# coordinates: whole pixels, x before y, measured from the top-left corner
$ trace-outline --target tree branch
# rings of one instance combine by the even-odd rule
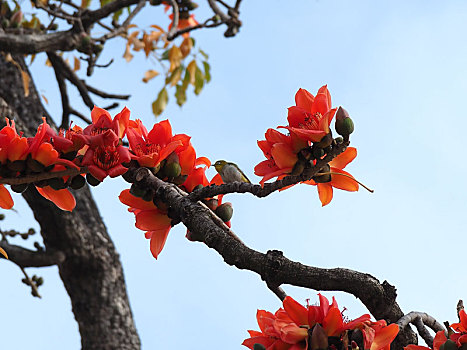
[[[434,318],[426,313],[422,312],[417,312],[413,311],[400,318],[397,322],[401,330],[407,328],[410,322],[415,325],[419,334],[424,340],[429,347],[433,348],[433,338],[426,328],[425,326],[427,326],[435,332],[442,331],[446,332],[445,327]]]
[[[155,196],[169,205],[174,215],[179,217],[189,231],[193,233],[209,247],[215,250],[223,257],[225,262],[240,269],[244,269],[255,272],[270,285],[277,286],[286,284],[318,290],[338,290],[352,294],[361,300],[368,309],[377,319],[383,318],[395,323],[404,315],[395,300],[397,295],[396,289],[387,282],[380,283],[376,278],[368,274],[341,268],[326,269],[308,266],[289,260],[279,251],[269,251],[265,254],[254,250],[234,239],[212,221],[209,211],[187,197],[182,195],[176,190],[174,185],[166,183],[156,177],[146,168],[140,168],[134,172],[138,185],[147,188],[153,188]],[[408,344],[416,341],[415,334],[408,328],[399,334],[399,344]]]
[[[57,265],[63,262],[66,258],[65,254],[61,251],[35,251],[24,248],[20,246],[14,245],[9,244],[6,240],[0,240],[0,247],[7,251],[10,260],[19,266],[23,268],[28,267],[43,267]]]

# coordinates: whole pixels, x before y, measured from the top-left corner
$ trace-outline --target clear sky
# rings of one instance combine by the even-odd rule
[[[295,92],[301,87],[315,93],[321,85],[328,84],[334,106],[342,105],[349,111],[357,127],[350,141],[358,150],[358,157],[346,170],[375,190],[374,195],[362,190],[354,194],[336,190],[332,203],[322,209],[315,187],[302,185],[259,200],[249,195],[231,195],[227,198],[234,206],[233,230],[251,247],[257,250],[281,249],[288,258],[318,267],[344,267],[368,273],[397,287],[399,303],[404,312],[425,311],[442,321],[456,321],[456,302],[466,296],[467,282],[459,268],[465,260],[467,196],[465,150],[465,113],[463,105],[467,91],[467,1],[349,1],[345,0],[295,1],[263,1],[243,0],[241,9],[242,29],[234,39],[224,39],[223,28],[193,33],[199,46],[211,56],[212,80],[198,97],[190,93],[187,104],[180,109],[172,100],[161,118],[169,118],[176,133],[189,133],[198,154],[212,159],[225,159],[237,162],[253,181],[259,181],[252,168],[264,158],[256,143],[268,128],[286,124],[287,107],[293,105]],[[122,259],[132,310],[144,349],[240,349],[248,329],[258,329],[255,317],[257,308],[275,311],[281,304],[256,274],[227,266],[216,252],[202,244],[186,241],[183,226],[173,228],[158,261],[153,259],[143,233],[134,227],[134,218],[116,198],[127,184],[120,180],[108,180],[92,191]],[[29,269],[30,273],[45,276],[41,300],[30,297],[28,288],[21,283],[22,274],[14,264],[1,261],[0,344],[6,349],[62,350],[80,348],[80,338],[68,298],[55,268]],[[140,56],[129,64],[120,58],[123,53],[123,41],[116,40],[103,54],[117,59],[110,68],[98,71],[91,81],[101,89],[133,95],[127,104],[134,118],[141,118],[148,126],[154,122],[150,106],[161,86],[157,78],[147,84],[140,82],[144,71],[155,67]],[[32,66],[39,89],[48,97],[50,112],[60,118],[60,100],[51,70],[38,58]],[[17,213],[8,213],[2,228],[37,228],[30,211],[19,196],[15,196]],[[347,315],[352,319],[366,312],[365,307],[351,295],[327,292],[327,296],[336,295],[340,305],[349,308]],[[287,293],[303,303],[306,298],[317,301],[316,291],[284,286]],[[142,23],[167,22],[161,8],[151,8],[147,14],[136,18]],[[75,95],[76,106],[82,106]]]

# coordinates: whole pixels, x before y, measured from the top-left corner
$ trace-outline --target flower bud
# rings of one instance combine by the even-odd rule
[[[86,181],[84,177],[80,175],[76,175],[78,176],[74,176],[71,180],[70,185],[71,188],[76,190],[81,188],[85,185]]]
[[[314,176],[313,179],[316,183],[326,183],[331,181],[331,174],[324,174],[326,175],[322,175]],[[329,173],[330,171],[330,167],[327,163],[319,172],[320,173]]]
[[[440,346],[439,350],[456,350],[458,349],[456,343],[453,341],[449,339],[446,342]]]
[[[180,175],[176,177],[171,181],[171,182],[176,185],[180,185],[184,183],[186,180],[188,176],[189,175]]]
[[[329,133],[322,137],[322,139],[315,145],[318,147],[323,149],[331,145],[333,140],[332,135],[333,134]]]
[[[316,146],[313,146],[312,149],[312,153],[314,158],[317,159],[321,159],[321,157],[323,157],[325,153],[323,149]]]
[[[253,350],[266,350],[265,346],[261,344],[257,343],[255,343],[253,347]]]
[[[98,186],[101,182],[89,173],[87,174],[86,175],[86,181],[87,181],[89,185],[94,186]]]
[[[18,193],[22,193],[27,189],[28,185],[27,183],[22,183],[24,184],[20,184],[10,185],[11,190],[14,192]]]
[[[48,184],[52,189],[56,190],[60,190],[66,188],[65,182],[64,182],[63,178],[50,178],[52,179],[48,179]]]
[[[26,166],[26,162],[23,160],[16,160],[8,163],[7,166],[9,170],[17,172],[21,172],[21,171],[25,170]]]
[[[340,106],[336,114],[336,119],[335,128],[338,134],[343,135],[341,136],[348,137],[354,130],[354,125],[352,120],[349,116],[348,112],[343,108],[341,107]]]
[[[217,209],[218,205],[218,200],[216,198],[212,198],[204,201],[207,207],[213,211],[215,211]]]
[[[313,350],[323,350],[328,349],[328,338],[325,332],[319,323],[317,323],[314,327],[312,332],[310,345],[311,345],[310,349]]]
[[[233,208],[231,203],[229,202],[227,202],[222,204],[216,208],[215,213],[223,222],[227,222],[230,221],[233,215]]]
[[[36,280],[36,285],[39,286],[43,285],[44,281],[42,277],[38,277]]]
[[[18,28],[21,23],[23,20],[23,14],[21,10],[15,12],[10,19],[10,22],[12,26]]]
[[[305,169],[306,163],[303,161],[298,160],[295,164],[292,170],[291,175],[300,175],[303,171]]]
[[[181,167],[179,163],[175,162],[170,162],[172,163],[167,163],[164,167],[164,171],[167,177],[172,178],[178,177],[180,175],[181,171]]]

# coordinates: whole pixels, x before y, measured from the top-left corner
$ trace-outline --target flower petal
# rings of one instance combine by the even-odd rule
[[[300,107],[308,111],[310,111],[314,101],[314,96],[306,90],[301,88],[296,92],[295,99],[296,106]]]
[[[331,182],[328,183],[333,187],[348,191],[358,191],[359,187],[358,183],[354,180],[352,175],[347,172],[343,170],[331,167],[331,172],[333,173],[331,176]],[[348,176],[339,175],[334,173],[339,173],[347,175]],[[347,177],[351,175],[351,178]]]
[[[37,191],[45,198],[51,201],[58,207],[63,210],[68,211],[72,211],[76,205],[75,197],[66,189],[55,190],[50,187],[51,186],[47,186],[42,188],[36,187]]]
[[[306,325],[308,324],[308,312],[306,308],[302,305],[289,296],[288,296],[284,299],[283,304],[283,306],[289,317],[295,322],[297,326]]]
[[[336,168],[343,169],[357,156],[357,152],[356,148],[352,147],[348,147],[344,152],[340,154],[329,163],[330,166]]]
[[[169,228],[171,227],[171,219],[167,215],[160,212],[156,209],[152,210],[145,210],[140,212],[136,214],[136,221],[135,226],[140,229],[146,231],[157,231]]]
[[[319,197],[322,204],[322,206],[327,206],[325,205],[329,204],[333,197],[333,191],[332,186],[328,183],[319,183],[317,184]]]
[[[387,326],[382,328],[378,331],[376,331],[375,337],[371,346],[370,350],[377,350],[384,349],[387,347],[389,350],[389,346],[394,339],[397,335],[399,331],[399,326],[396,324],[391,324]]]
[[[277,143],[272,146],[271,150],[271,154],[276,164],[280,168],[293,168],[298,159],[297,155],[293,152],[292,148],[288,145],[283,143]]]
[[[126,189],[121,192],[119,196],[119,200],[124,204],[130,207],[131,207],[143,210],[150,210],[157,209],[157,208],[152,201],[149,202],[135,196],[131,194],[129,189]]]
[[[342,316],[340,310],[336,307],[332,307],[334,308],[330,308],[326,316],[323,321],[323,327],[325,331],[328,336],[339,336],[342,331],[343,331],[344,325]]]
[[[152,231],[152,235],[150,239],[150,251],[156,260],[158,256],[162,250],[165,244],[169,232],[171,228],[170,226],[167,228],[155,231]]]
[[[4,209],[10,209],[13,207],[14,203],[13,199],[12,199],[11,195],[4,185],[0,185],[0,207]]]

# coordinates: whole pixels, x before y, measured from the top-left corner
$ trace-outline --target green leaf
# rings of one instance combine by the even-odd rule
[[[114,0],[100,0],[101,7],[102,7],[109,3],[113,1]]]
[[[119,18],[122,14],[123,12],[123,8],[119,10],[114,13],[113,17],[112,17],[114,21],[118,22]]]
[[[178,82],[180,79],[181,74],[184,68],[183,66],[179,66],[166,78],[165,82],[166,86],[168,84],[172,84],[170,85],[175,86]]]
[[[187,70],[186,68],[185,73],[182,83],[182,86],[184,90],[186,90],[190,82],[190,74],[188,68]]]
[[[198,66],[197,68],[196,66],[195,75],[195,87],[194,91],[197,96],[201,91],[203,89],[204,83],[204,75]]]
[[[211,81],[210,66],[208,62],[204,61],[202,62],[204,67],[205,72],[204,72],[206,83],[209,83]]]
[[[176,87],[176,91],[175,95],[176,99],[176,103],[181,107],[186,101],[187,97],[186,96],[186,87],[185,87],[182,85],[177,85]]]
[[[200,54],[204,56],[203,57],[207,60],[209,57],[202,49],[199,49]]]
[[[165,87],[159,92],[159,93],[156,100],[152,103],[152,108],[153,112],[156,117],[160,115],[165,109],[167,105],[168,99],[168,93]]]
[[[194,38],[192,37],[188,38],[192,41],[192,46],[194,47],[195,46],[195,42],[196,42]]]
[[[165,50],[162,54],[161,57],[162,60],[167,60],[169,59],[169,55],[170,49]]]

